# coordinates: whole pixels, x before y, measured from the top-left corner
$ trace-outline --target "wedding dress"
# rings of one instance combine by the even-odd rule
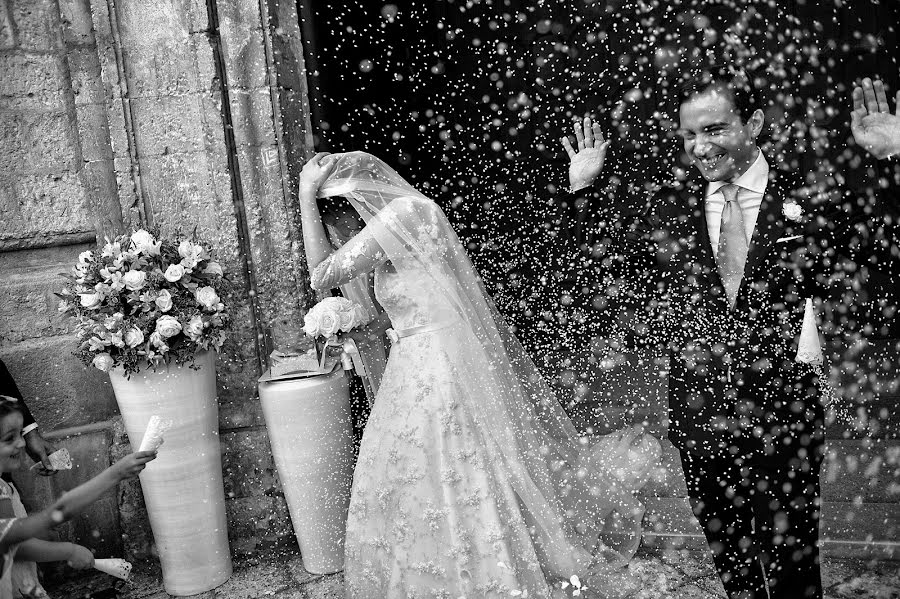
[[[391,319],[393,346],[363,438],[353,481],[346,536],[345,582],[348,599],[522,597],[555,597],[577,575],[590,589],[581,596],[613,596],[619,586],[617,574],[638,547],[643,507],[633,496],[659,458],[659,441],[635,428],[598,438],[580,436],[533,364],[494,308],[454,232],[436,204],[412,188],[389,167],[371,155],[357,152],[339,155],[336,168],[319,191],[319,196],[345,196],[367,222],[365,229],[313,270],[312,281],[316,289],[334,288],[363,273],[374,271],[376,297]]]

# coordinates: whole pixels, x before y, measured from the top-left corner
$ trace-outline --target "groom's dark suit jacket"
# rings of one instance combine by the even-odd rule
[[[638,314],[643,313],[647,324],[645,338],[666,348],[670,356],[669,389],[669,438],[678,448],[710,457],[745,455],[757,458],[797,455],[798,448],[815,449],[821,443],[823,415],[816,375],[810,366],[795,361],[807,298],[819,295],[835,273],[835,248],[859,262],[880,258],[880,266],[896,272],[897,263],[873,236],[859,235],[858,225],[881,216],[866,216],[860,208],[846,213],[835,204],[814,211],[807,201],[797,200],[805,212],[799,220],[788,219],[782,209],[800,185],[772,168],[750,245],[743,278],[734,308],[729,309],[710,243],[705,211],[706,181],[691,181],[656,192],[642,212],[622,216],[617,254],[623,269],[618,297]]]

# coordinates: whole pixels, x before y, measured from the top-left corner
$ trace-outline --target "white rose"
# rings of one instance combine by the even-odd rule
[[[303,329],[306,335],[314,338],[318,336],[321,325],[321,321],[320,316],[316,310],[310,310],[304,317],[304,322]]]
[[[222,268],[220,264],[216,262],[209,262],[204,270],[204,273],[212,275],[217,275],[221,276],[224,274]]]
[[[145,338],[141,330],[134,327],[130,327],[126,332],[124,338],[125,342],[129,348],[133,348],[143,343]]]
[[[159,245],[153,235],[142,229],[140,229],[131,235],[131,241],[132,247],[138,251],[151,255],[158,253]]]
[[[176,318],[171,316],[165,315],[157,319],[156,324],[156,332],[158,332],[162,338],[169,338],[181,332],[182,326]]]
[[[146,273],[139,270],[132,270],[125,273],[122,278],[122,281],[127,289],[133,291],[139,290],[144,286],[146,279]]]
[[[195,299],[200,305],[209,310],[215,310],[220,301],[220,298],[212,287],[206,286],[198,289],[195,293]]]
[[[340,317],[338,313],[332,310],[323,310],[321,313],[321,334],[327,338],[334,336],[340,329]]]
[[[170,282],[176,282],[184,276],[185,272],[185,267],[180,264],[170,264],[167,268],[164,274],[165,279]]]
[[[351,309],[352,310],[346,310],[339,313],[340,321],[340,330],[344,332],[348,332],[354,327],[358,324],[355,312]]]
[[[204,327],[204,323],[202,317],[199,315],[194,315],[188,323],[184,330],[190,339],[195,340],[202,336]]]
[[[110,354],[106,353],[100,353],[93,358],[92,365],[96,368],[104,372],[108,372],[114,365],[114,361]]]
[[[162,290],[155,300],[155,304],[161,312],[167,312],[173,307],[172,299],[171,295],[168,290]]]
[[[80,303],[84,308],[91,309],[96,309],[101,305],[103,297],[102,293],[84,293],[80,295]]]

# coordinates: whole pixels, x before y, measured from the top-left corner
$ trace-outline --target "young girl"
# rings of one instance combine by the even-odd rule
[[[123,458],[89,481],[66,493],[49,507],[31,516],[17,517],[13,503],[19,499],[14,487],[0,483],[0,571],[0,599],[10,599],[14,598],[11,572],[14,558],[35,562],[66,561],[71,567],[82,569],[93,566],[93,555],[86,547],[66,542],[51,542],[40,539],[54,528],[72,518],[121,481],[136,475],[156,456],[156,452],[135,452]],[[9,398],[0,395],[0,473],[11,472],[19,467],[25,445],[22,435],[23,417],[18,404]]]

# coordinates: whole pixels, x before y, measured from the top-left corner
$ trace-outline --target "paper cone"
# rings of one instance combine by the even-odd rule
[[[51,453],[48,457],[50,464],[52,470],[67,470],[72,469],[73,465],[71,460],[71,456],[66,448],[63,448],[55,452]],[[42,462],[38,462],[31,466],[31,470],[40,466]]]
[[[811,298],[807,298],[806,301],[803,322],[798,343],[798,349],[795,361],[810,364],[816,364],[821,365],[824,361],[824,357],[819,337],[814,308],[813,303]]]
[[[138,451],[154,451],[158,449],[163,442],[163,436],[174,423],[170,420],[163,419],[157,415],[153,415],[149,419],[145,433]]]
[[[120,558],[104,558],[94,560],[94,568],[102,572],[123,580],[128,580],[132,569],[132,564],[125,560]]]

